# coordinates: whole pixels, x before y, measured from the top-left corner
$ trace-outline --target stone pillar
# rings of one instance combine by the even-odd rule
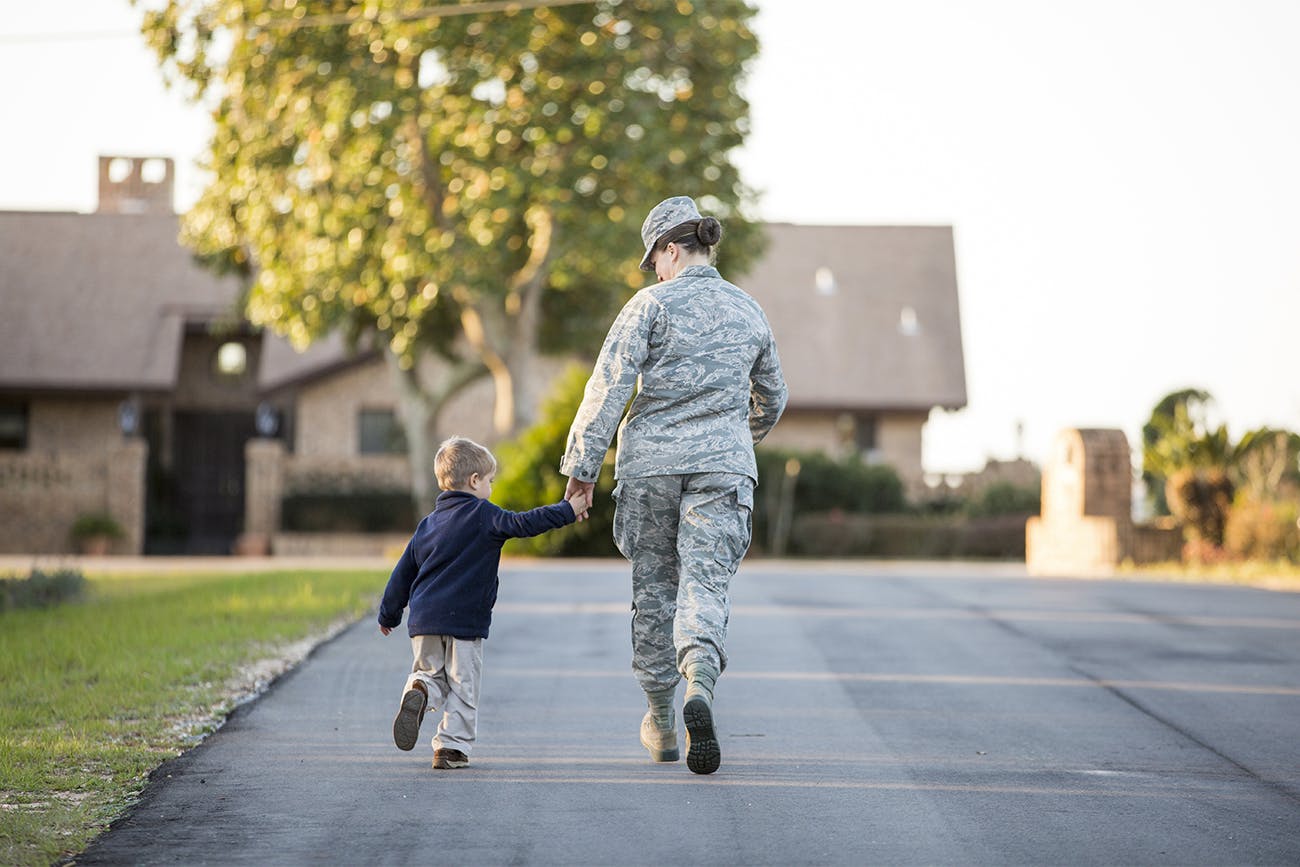
[[[1133,524],[1131,518],[1132,465],[1129,447],[1123,431],[1067,429],[1058,434],[1042,477],[1042,515],[1027,522],[1027,567],[1033,575],[1103,575],[1111,573],[1117,564],[1131,555]]]
[[[246,472],[245,487],[245,530],[236,544],[237,553],[248,555],[266,555],[270,553],[272,536],[280,529],[281,509],[284,481],[285,446],[280,440],[261,438],[249,439],[245,447]]]
[[[142,437],[128,437],[111,447],[108,454],[106,499],[107,511],[123,528],[124,537],[113,545],[115,552],[135,555],[143,554],[144,546],[146,481],[148,446]]]

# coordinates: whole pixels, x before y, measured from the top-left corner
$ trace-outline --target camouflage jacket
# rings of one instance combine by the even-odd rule
[[[787,391],[770,325],[756,300],[721,277],[714,267],[697,265],[684,268],[676,278],[641,290],[623,308],[608,333],[569,434],[561,473],[582,481],[595,481],[619,421],[616,478],[631,478],[701,472],[733,472],[758,480],[753,448],[774,426],[786,405]],[[635,389],[635,399],[623,417]]]

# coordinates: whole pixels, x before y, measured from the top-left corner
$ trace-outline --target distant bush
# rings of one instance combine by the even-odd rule
[[[109,514],[96,512],[84,514],[77,517],[70,529],[70,534],[73,540],[77,542],[96,537],[103,537],[111,539],[120,539],[125,535],[122,527],[118,521]]]
[[[378,533],[389,532],[409,533],[414,530],[417,520],[410,493],[405,491],[373,491],[345,493],[297,493],[286,495],[282,501],[282,525],[285,530],[294,532]]]
[[[86,586],[86,579],[78,569],[61,569],[49,572],[34,568],[26,578],[14,574],[9,577],[0,577],[0,611],[23,608],[49,607],[81,596]]]
[[[1224,531],[1224,549],[1235,559],[1282,560],[1300,561],[1300,528],[1296,525],[1300,514],[1300,504],[1288,501],[1264,501],[1239,496],[1229,511]]]
[[[823,453],[761,447],[756,452],[759,479],[753,519],[755,544],[761,550],[771,549],[773,541],[773,526],[782,507],[782,498],[787,485],[793,484],[792,503],[786,505],[791,516],[835,511],[853,514],[873,514],[903,512],[907,506],[902,483],[894,469],[886,465],[869,465],[856,456],[835,459]]]
[[[794,521],[790,542],[790,552],[797,556],[836,557],[854,556],[914,559],[968,558],[973,559],[1023,559],[1025,555],[1025,517],[1012,515],[977,518],[897,514],[889,515],[853,515],[841,513],[799,515]]]
[[[1041,487],[1026,487],[1007,482],[995,482],[987,486],[967,503],[964,511],[971,517],[987,517],[1003,515],[1035,515],[1041,512]]]
[[[1166,495],[1171,512],[1183,527],[1189,541],[1202,542],[1214,547],[1222,547],[1227,516],[1233,502],[1234,486],[1226,471],[1218,468],[1201,469],[1187,468],[1175,472],[1169,476],[1166,485]]]

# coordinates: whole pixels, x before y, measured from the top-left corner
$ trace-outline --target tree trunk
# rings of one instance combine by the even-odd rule
[[[478,360],[453,363],[432,387],[421,379],[418,362],[409,368],[402,367],[397,356],[386,350],[385,357],[397,388],[401,411],[400,416],[407,441],[412,501],[418,515],[425,515],[432,511],[438,490],[433,471],[433,461],[441,436],[438,425],[440,415],[448,400],[487,371]]]
[[[554,226],[553,217],[548,209],[538,206],[529,209],[525,217],[530,230],[528,261],[510,279],[503,312],[495,327],[486,329],[488,339],[495,343],[497,356],[503,371],[493,374],[496,387],[496,406],[494,421],[498,435],[504,437],[513,436],[535,423],[546,383],[541,365],[542,356],[539,348],[542,296],[549,273],[549,264],[555,252]]]
[[[507,435],[513,436],[536,423],[540,406],[547,384],[542,365],[543,357],[537,346],[538,340],[537,329],[534,325],[531,329],[520,328],[518,337],[512,342],[506,356],[506,365],[511,373],[510,385],[513,416]]]

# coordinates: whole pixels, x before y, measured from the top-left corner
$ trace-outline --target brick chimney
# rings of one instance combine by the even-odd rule
[[[99,213],[136,214],[174,214],[173,198],[174,186],[174,160],[162,157],[99,156]]]

